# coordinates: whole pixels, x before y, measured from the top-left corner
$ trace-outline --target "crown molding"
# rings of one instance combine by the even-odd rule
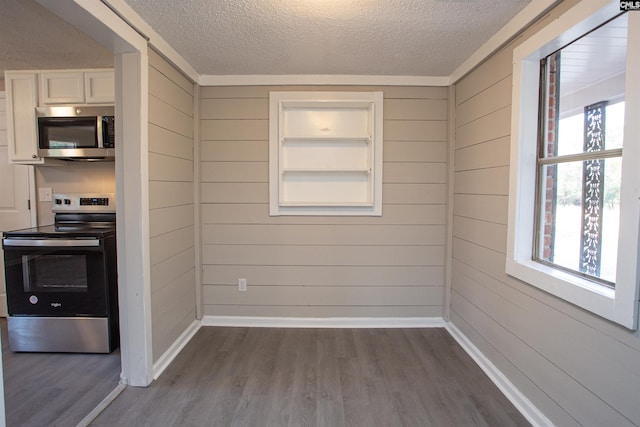
[[[449,77],[445,76],[392,76],[380,75],[376,76],[372,75],[201,75],[198,83],[202,86],[239,86],[262,85],[365,85],[377,86],[379,85],[388,86],[449,86]]]

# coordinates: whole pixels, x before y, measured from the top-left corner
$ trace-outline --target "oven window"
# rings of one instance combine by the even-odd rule
[[[88,291],[87,259],[87,255],[23,255],[23,282],[25,292],[71,292],[75,293]]]

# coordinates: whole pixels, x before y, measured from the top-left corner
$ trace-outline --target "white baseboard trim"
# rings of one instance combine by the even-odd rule
[[[201,321],[195,319],[189,326],[153,365],[153,379],[156,380],[165,370],[201,327]]]
[[[252,327],[309,328],[420,328],[445,327],[445,320],[441,317],[382,318],[347,317],[325,318],[302,318],[280,317],[254,317],[232,316],[204,316],[202,320],[202,326]]]
[[[492,381],[520,412],[534,427],[549,427],[554,425],[527,397],[518,390],[515,386],[455,325],[448,321],[446,328],[451,335],[480,367]]]

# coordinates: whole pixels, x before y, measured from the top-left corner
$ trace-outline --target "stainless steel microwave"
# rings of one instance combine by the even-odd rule
[[[60,106],[36,108],[38,139],[38,156],[45,158],[55,158],[71,160],[84,160],[88,161],[113,160],[115,155],[115,135],[114,108],[110,106]]]

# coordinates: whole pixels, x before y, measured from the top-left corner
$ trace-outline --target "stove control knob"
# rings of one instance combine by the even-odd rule
[[[69,199],[64,199],[64,203],[65,205],[69,205],[71,204],[71,200]]]
[[[38,297],[35,295],[31,295],[29,298],[29,302],[32,304],[37,304],[38,302]]]
[[[55,199],[55,204],[57,205],[61,205],[62,203],[62,199]]]

